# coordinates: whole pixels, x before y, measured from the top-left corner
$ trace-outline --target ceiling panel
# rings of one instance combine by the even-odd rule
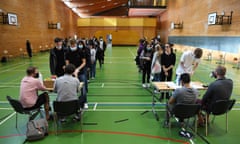
[[[110,16],[119,16],[123,17],[132,16],[154,16],[158,15],[165,10],[166,7],[158,7],[160,3],[160,2],[164,4],[162,1],[166,2],[166,0],[62,0],[65,4],[65,5],[71,9],[82,18],[89,17],[97,17],[101,16],[105,17]],[[154,7],[157,6],[158,8]]]

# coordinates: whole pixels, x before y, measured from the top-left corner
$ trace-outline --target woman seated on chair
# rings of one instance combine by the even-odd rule
[[[164,125],[167,126],[169,125],[169,120],[173,109],[176,104],[181,104],[179,103],[186,104],[192,104],[196,103],[197,98],[199,94],[199,92],[195,89],[190,86],[190,75],[188,73],[184,73],[180,75],[180,82],[182,86],[181,88],[177,88],[173,93],[173,94],[170,98],[166,106],[167,110],[166,116],[166,120]],[[183,122],[182,118],[179,122]]]
[[[74,73],[76,68],[75,67],[73,64],[67,64],[65,68],[65,74],[62,76],[56,79],[54,86],[54,92],[57,92],[57,101],[66,101],[77,100],[79,99],[79,102],[80,106],[84,104],[80,101],[81,100],[79,96],[78,98],[78,93],[80,90],[80,83],[77,77],[74,77],[73,74]],[[75,114],[77,115],[73,118],[76,120],[80,120],[79,114]],[[66,121],[65,118],[62,118],[61,121],[64,122]]]
[[[26,71],[27,75],[21,80],[20,93],[20,101],[24,108],[24,109],[29,110],[39,108],[43,105],[45,110],[46,119],[49,120],[49,96],[47,92],[45,92],[37,96],[38,90],[44,91],[48,90],[38,78],[39,76],[38,69],[35,67],[30,66]]]

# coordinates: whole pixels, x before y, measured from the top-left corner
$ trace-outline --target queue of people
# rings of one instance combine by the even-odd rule
[[[96,61],[99,60],[99,67],[102,68],[102,64],[104,64],[104,55],[105,47],[101,36],[100,39],[100,43],[95,36],[91,40],[80,40],[70,39],[66,48],[64,42],[61,38],[54,38],[55,47],[50,50],[49,65],[52,78],[56,78],[53,91],[57,93],[57,101],[66,101],[78,98],[80,107],[87,110],[88,106],[87,102],[88,84],[88,75],[94,79],[96,72]],[[167,111],[171,111],[176,104],[180,103],[184,103],[188,104],[193,103],[200,103],[203,110],[208,111],[211,109],[211,105],[218,100],[225,100],[230,99],[233,87],[233,81],[225,77],[227,69],[223,66],[217,66],[213,74],[216,80],[210,84],[202,99],[197,99],[199,92],[190,85],[191,78],[200,63],[200,59],[202,56],[202,49],[198,48],[192,51],[185,51],[181,56],[176,72],[176,81],[177,85],[181,85],[182,87],[175,90],[172,94],[166,93],[166,97],[169,99],[166,105]],[[176,61],[176,55],[173,51],[173,44],[170,43],[162,44],[157,39],[153,39],[150,43],[143,39],[140,41],[136,59],[140,72],[142,72],[142,87],[146,88],[150,87],[150,80],[152,75],[152,81],[172,81],[173,71]],[[47,120],[51,119],[49,112],[51,109],[49,103],[49,97],[47,92],[37,95],[38,90],[45,91],[49,91],[39,79],[35,79],[39,76],[38,68],[30,66],[26,71],[26,76],[22,79],[20,89],[20,101],[25,109],[34,109],[43,105],[45,110]],[[199,113],[199,117],[198,121],[199,125],[204,125],[204,120]],[[168,124],[170,115],[167,114],[165,123]],[[80,82],[84,83],[83,88],[79,89]],[[79,120],[79,114],[76,114],[75,119]],[[165,93],[161,93],[160,100],[162,99]],[[101,55],[100,58],[96,55]]]
[[[198,103],[202,105],[202,110],[206,111],[210,111],[212,104],[218,100],[229,100],[231,96],[233,87],[233,80],[225,78],[226,72],[226,68],[220,65],[216,68],[213,74],[216,80],[210,84],[206,92],[201,99],[198,98],[199,92],[190,85],[191,79],[200,63],[203,52],[202,48],[197,48],[193,50],[184,51],[180,57],[179,63],[176,69],[176,78],[174,81],[177,85],[182,87],[178,88],[173,91],[171,96],[169,92],[160,92],[159,101],[160,101],[165,97],[169,99],[166,105],[166,111],[170,111],[166,115],[165,125],[168,125],[170,116],[169,114],[175,105],[179,103],[189,104]],[[176,55],[174,52],[173,47],[174,45],[170,43],[163,44],[155,38],[153,38],[150,43],[145,39],[139,39],[139,46],[137,51],[137,55],[135,60],[139,70],[142,74],[142,87],[146,88],[150,87],[150,81],[156,81],[160,82],[167,81],[172,81],[173,76],[173,72],[176,61]],[[205,124],[204,119],[199,111],[198,125],[201,126]],[[159,93],[155,88],[154,92]],[[160,70],[155,70],[157,66]],[[184,122],[181,119],[180,122]]]

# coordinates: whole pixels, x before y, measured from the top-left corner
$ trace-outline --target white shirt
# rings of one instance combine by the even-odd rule
[[[195,64],[200,63],[200,59],[196,59],[193,52],[191,51],[187,51],[183,53],[180,59],[179,65],[178,66],[176,70],[176,74],[179,75],[181,75],[183,73],[192,73],[193,67]],[[184,67],[184,68],[182,67],[181,62],[183,63]]]

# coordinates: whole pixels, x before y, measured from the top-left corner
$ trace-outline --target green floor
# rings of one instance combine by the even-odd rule
[[[177,135],[180,129],[176,124],[172,128],[170,132],[168,128],[162,128],[165,113],[163,103],[157,103],[155,106],[160,119],[157,121],[151,110],[152,106],[152,89],[143,89],[141,86],[141,76],[136,67],[134,59],[136,51],[136,47],[115,47],[107,49],[104,67],[101,71],[97,64],[97,74],[95,79],[90,81],[88,97],[89,105],[89,110],[84,113],[83,120],[83,130],[82,134],[79,123],[73,122],[69,118],[68,123],[61,125],[61,133],[57,137],[54,133],[53,122],[49,122],[50,135],[43,140],[31,143],[53,143],[64,144],[68,143],[75,144],[132,144],[161,144],[190,143],[203,144],[208,143],[217,144],[221,144],[225,143],[232,144],[238,143],[238,139],[240,131],[239,118],[239,104],[237,103],[234,108],[229,114],[229,131],[225,134],[225,116],[216,117],[215,123],[210,125],[208,138],[204,136],[204,128],[198,128],[198,134],[194,133],[194,138],[190,141]],[[5,64],[0,64],[0,144],[23,144],[25,137],[27,115],[19,115],[18,122],[19,128],[15,129],[15,114],[6,100],[6,94],[16,98],[18,97],[20,80],[25,74],[25,69],[31,65],[37,66],[45,78],[50,76],[48,60],[49,55],[47,52],[37,54],[30,60],[27,58],[17,58]],[[210,62],[203,59],[192,80],[198,80],[207,84],[214,80],[208,75],[216,66],[215,61]],[[228,76],[234,80],[234,90],[232,95],[239,103],[240,97],[239,89],[240,85],[239,78],[240,70],[233,69],[231,63],[227,63],[226,66],[228,69]],[[56,98],[56,94],[50,93],[52,101]],[[179,54],[177,54],[179,59]]]

